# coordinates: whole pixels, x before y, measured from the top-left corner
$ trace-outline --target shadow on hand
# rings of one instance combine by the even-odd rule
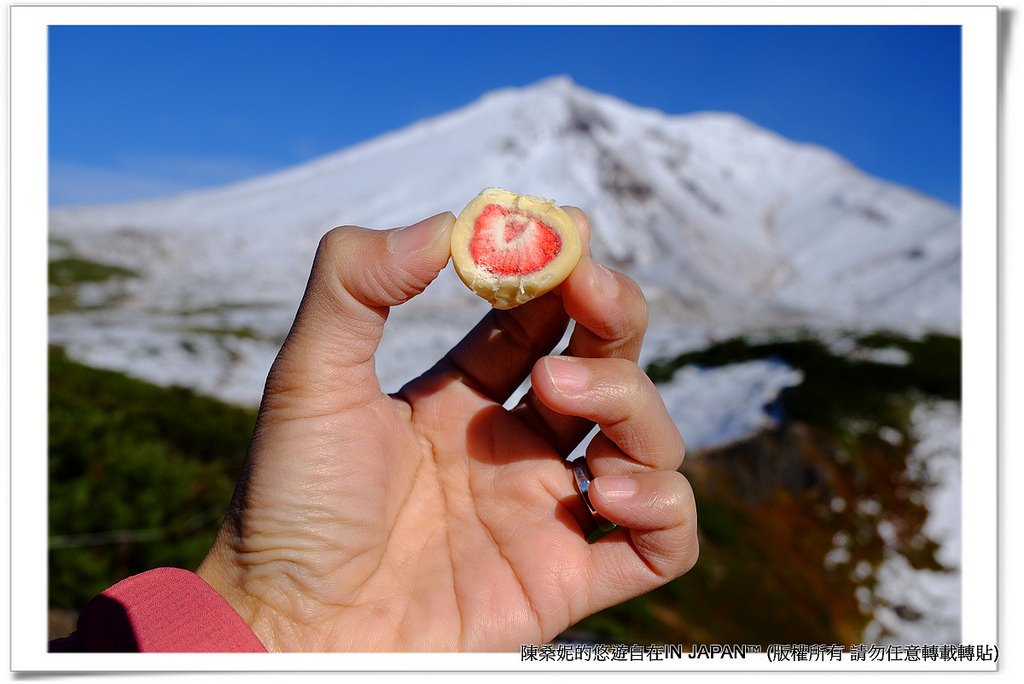
[[[558,522],[566,530],[582,538],[592,525],[591,519],[574,487],[571,463],[557,454],[553,448],[516,417],[498,404],[479,409],[468,422],[466,432],[466,451],[470,458],[482,464],[508,470],[507,487],[535,486],[551,494],[550,511],[537,510],[533,514],[545,519]],[[564,478],[566,495],[557,495],[551,486],[543,486],[546,478],[549,482],[557,478]],[[535,477],[526,476],[529,469],[534,469]]]

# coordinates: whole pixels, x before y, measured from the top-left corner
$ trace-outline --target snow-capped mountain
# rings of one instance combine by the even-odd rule
[[[297,305],[319,237],[334,225],[350,224],[382,228],[405,225],[443,210],[458,211],[485,186],[500,186],[579,206],[592,218],[594,255],[639,280],[651,304],[652,321],[647,358],[672,354],[724,335],[782,327],[959,331],[960,318],[960,219],[957,210],[907,189],[867,176],[827,149],[788,141],[733,114],[711,113],[671,116],[586,90],[563,76],[522,88],[496,90],[470,105],[299,166],[227,187],[158,200],[111,206],[53,209],[50,221],[52,250],[133,269],[140,277],[80,288],[76,308],[51,317],[51,340],[89,363],[125,369],[156,381],[186,384],[235,401],[255,403],[267,369]],[[378,363],[387,390],[433,363],[487,308],[447,269],[425,294],[393,312]]]

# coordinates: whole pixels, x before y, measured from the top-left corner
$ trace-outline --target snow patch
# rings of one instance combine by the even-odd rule
[[[911,416],[915,444],[908,461],[908,468],[927,484],[924,504],[929,514],[921,534],[939,544],[936,559],[945,569],[937,571],[912,567],[904,556],[889,549],[884,561],[875,571],[876,588],[870,600],[873,618],[863,636],[863,643],[919,644],[960,643],[961,613],[961,443],[961,414],[959,402],[937,401],[916,405]],[[883,526],[879,531],[886,538]]]
[[[778,361],[759,360],[713,368],[685,367],[677,371],[671,382],[658,386],[671,416],[679,427],[687,445],[688,451],[696,451],[737,441],[774,427],[778,419],[777,402],[783,389],[801,384],[803,373]]]

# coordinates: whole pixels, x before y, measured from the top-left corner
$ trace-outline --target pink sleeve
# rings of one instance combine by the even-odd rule
[[[265,652],[265,648],[243,620],[220,594],[195,573],[175,568],[158,568],[127,578],[106,590],[87,604],[79,618],[77,631],[69,637],[51,642],[50,651],[231,652]]]

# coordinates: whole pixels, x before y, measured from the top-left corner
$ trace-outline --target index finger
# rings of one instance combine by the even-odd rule
[[[648,320],[646,301],[638,284],[626,275],[607,268],[585,256],[562,287],[564,310],[577,322],[564,354],[584,358],[617,358],[635,362],[638,358]],[[532,388],[512,412],[538,433],[547,438],[561,455],[566,456],[573,450],[592,428],[594,423],[588,419],[558,413],[544,404]]]

